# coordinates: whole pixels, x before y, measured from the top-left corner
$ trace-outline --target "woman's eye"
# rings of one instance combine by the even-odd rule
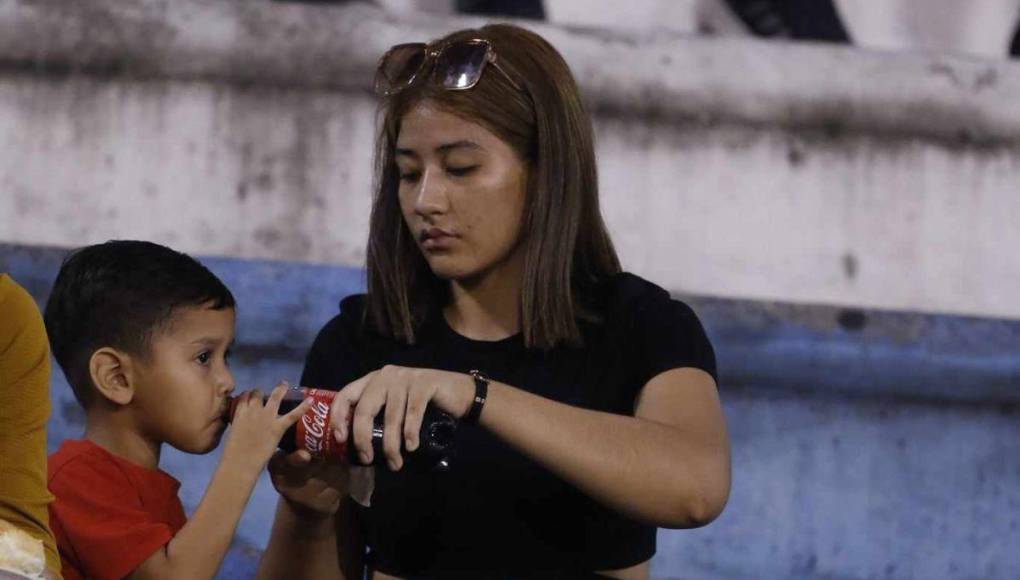
[[[418,180],[419,174],[418,172],[401,172],[399,176],[401,181],[406,182],[413,182]]]
[[[466,176],[470,174],[479,167],[476,165],[468,165],[470,166],[456,167],[448,167],[447,172],[451,175],[457,177],[461,177]]]

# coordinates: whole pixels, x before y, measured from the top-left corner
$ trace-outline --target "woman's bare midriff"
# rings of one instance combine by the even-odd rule
[[[649,577],[649,560],[631,567],[622,569],[599,571],[597,573],[608,578],[620,580],[647,580]],[[400,578],[372,570],[369,575],[369,580],[403,580]]]
[[[621,580],[648,580],[650,571],[649,561],[644,562],[627,568],[603,571],[598,571],[597,573],[606,577]]]

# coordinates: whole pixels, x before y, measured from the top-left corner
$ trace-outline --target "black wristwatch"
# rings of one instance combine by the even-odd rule
[[[462,423],[477,424],[479,420],[482,409],[486,401],[489,382],[489,379],[483,375],[477,370],[472,370],[468,373],[474,378],[475,390],[474,398],[470,407],[461,420]]]

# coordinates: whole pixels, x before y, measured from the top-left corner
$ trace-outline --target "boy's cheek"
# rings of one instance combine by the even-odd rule
[[[220,445],[221,441],[226,429],[226,424],[221,422],[213,424],[203,432],[202,452],[206,453],[210,452]]]

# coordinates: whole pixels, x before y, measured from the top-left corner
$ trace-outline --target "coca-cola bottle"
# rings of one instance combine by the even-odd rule
[[[284,435],[279,444],[279,448],[289,453],[298,450],[306,450],[313,456],[340,461],[354,465],[362,465],[352,441],[350,422],[353,418],[353,412],[348,417],[348,439],[343,443],[338,443],[329,428],[330,410],[336,391],[301,387],[290,387],[284,396],[279,409],[281,415],[294,409],[306,398],[312,399],[311,405],[305,413]],[[402,451],[406,468],[445,470],[449,467],[457,423],[453,417],[428,405],[424,414],[419,434],[419,447],[412,452]],[[380,464],[385,460],[382,444],[384,417],[384,410],[375,417],[372,434],[373,456],[372,465]],[[235,397],[229,402],[226,419],[229,423],[234,413],[237,401]]]

